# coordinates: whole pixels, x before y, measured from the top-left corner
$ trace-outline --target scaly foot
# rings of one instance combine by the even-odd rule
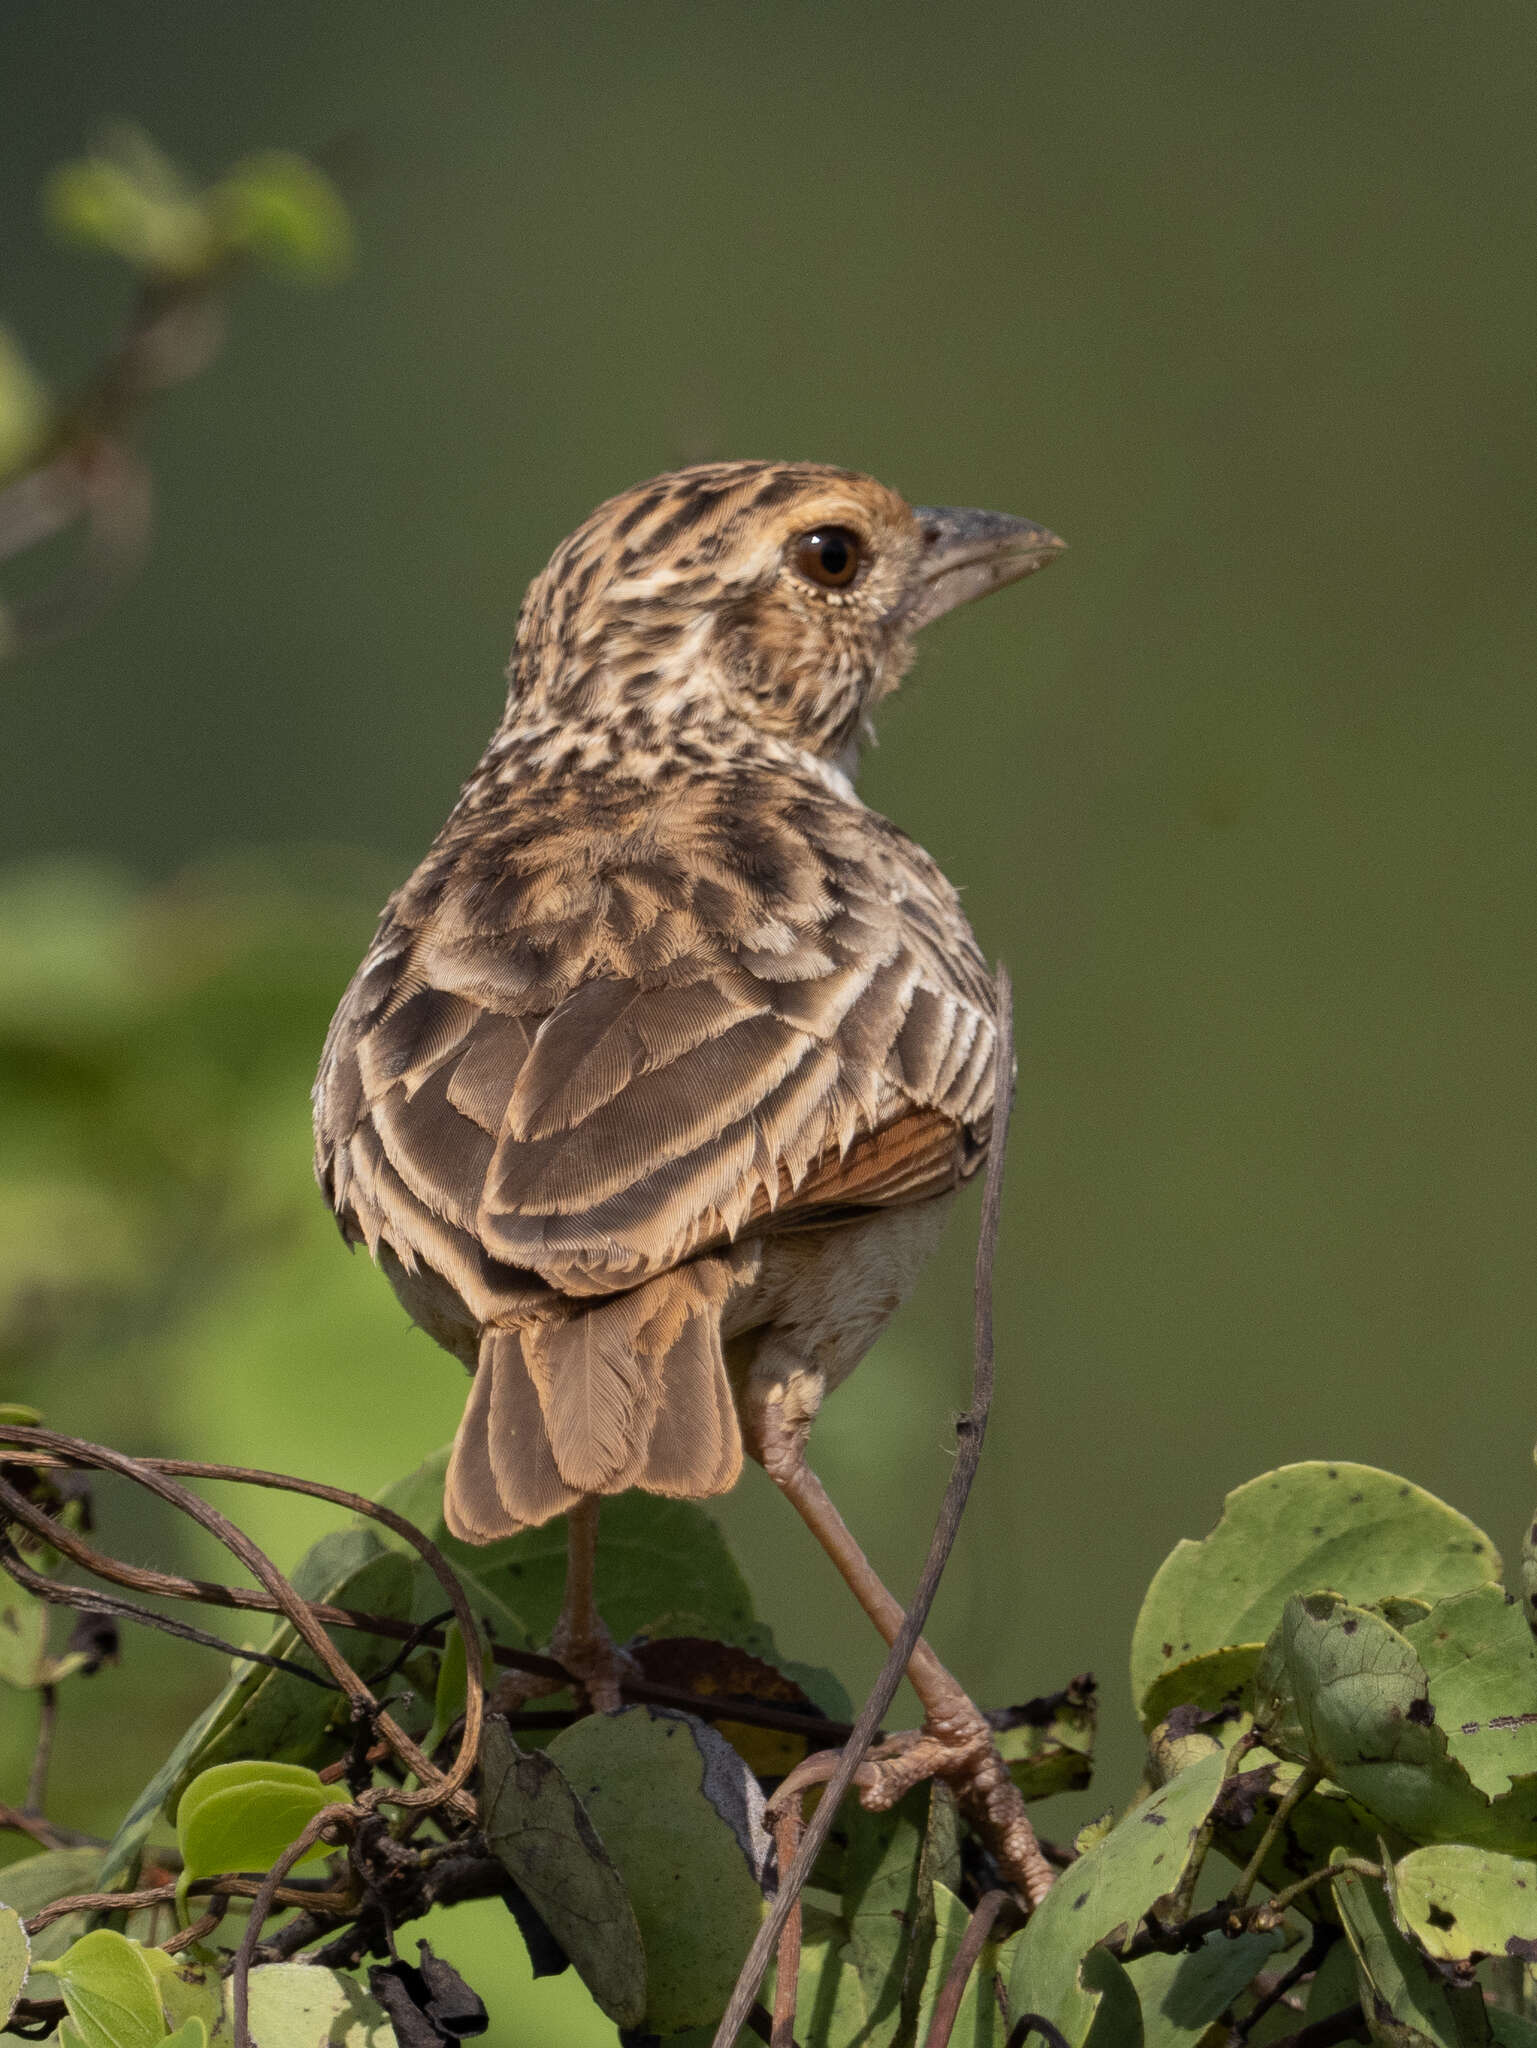
[[[898,1734],[872,1748],[854,1775],[862,1803],[869,1811],[886,1811],[909,1790],[926,1779],[939,1777],[951,1785],[961,1808],[991,1852],[1005,1881],[1015,1887],[1030,1908],[1040,1904],[1056,1875],[1039,1847],[1022,1798],[997,1748],[992,1731],[980,1712],[967,1700],[965,1707],[931,1716],[922,1729]],[[825,1783],[836,1768],[841,1752],[823,1751],[808,1757],[788,1776],[770,1800],[771,1809],[780,1808],[813,1784]]]

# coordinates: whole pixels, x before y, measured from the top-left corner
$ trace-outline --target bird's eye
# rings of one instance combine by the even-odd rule
[[[821,527],[803,535],[793,544],[792,556],[796,569],[811,582],[825,588],[836,589],[844,588],[852,583],[859,570],[863,556],[863,546],[858,536],[848,529],[837,527]]]

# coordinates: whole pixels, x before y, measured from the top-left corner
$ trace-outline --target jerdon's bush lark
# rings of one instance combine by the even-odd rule
[[[555,1650],[601,1704],[615,1702],[621,1666],[592,1608],[591,1561],[596,1498],[634,1487],[694,1499],[730,1489],[746,1448],[799,1509],[889,1641],[902,1618],[804,1461],[807,1433],[824,1395],[851,1372],[909,1291],[957,1188],[981,1165],[989,1139],[995,1055],[994,985],[955,892],[928,854],[858,799],[852,779],[872,712],[908,669],[918,629],[960,603],[1032,572],[1061,550],[1057,538],[1025,519],[911,505],[868,476],[809,464],[738,462],[687,468],[610,499],[559,547],[522,605],[503,719],[430,852],[392,901],[331,1026],[315,1090],[318,1177],[349,1241],[366,1243],[413,1318],[474,1373],[448,1474],[445,1515],[456,1536],[479,1544],[567,1513],[574,1570]],[[884,1803],[925,1770],[945,1769],[1018,1881],[1040,1888],[1026,1821],[975,1707],[923,1644],[910,1672],[927,1712],[926,1734],[887,1761],[865,1794]]]

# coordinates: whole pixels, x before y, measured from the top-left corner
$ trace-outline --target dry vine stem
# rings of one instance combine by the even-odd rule
[[[918,1586],[903,1623],[806,1830],[788,1872],[781,1871],[778,1893],[745,1959],[730,2002],[714,2036],[711,2048],[734,2048],[777,1943],[833,1825],[837,1809],[849,1789],[897,1689],[923,1629],[956,1536],[982,1450],[994,1386],[992,1279],[1000,1218],[1003,1168],[1014,1089],[1011,984],[1001,966],[996,975],[998,1014],[994,1090],[995,1114],[985,1178],[975,1277],[972,1404],[956,1424],[958,1447]]]
[[[0,1480],[0,1508],[93,1575],[159,1597],[181,1599],[243,1612],[283,1614],[283,1605],[268,1592],[191,1579],[125,1563],[95,1550]],[[804,1736],[811,1744],[841,1744],[850,1735],[849,1725],[815,1714],[738,1699],[714,1699],[679,1688],[626,1677],[620,1687],[627,1698],[682,1710],[706,1719],[728,1720]],[[374,1517],[405,1535],[431,1564],[436,1549],[413,1525],[361,1497],[320,1483],[248,1468],[187,1460],[148,1458],[136,1461],[143,1469],[175,1475],[263,1485],[312,1495]],[[317,1624],[346,1629],[439,1649],[445,1640],[439,1628],[309,1600],[304,1604]],[[62,1606],[113,1613],[153,1626],[165,1626],[165,1617],[151,1617],[127,1603],[113,1604],[80,1588],[11,1566],[0,1556],[0,1565],[40,1598]],[[28,1462],[40,1468],[89,1468],[92,1444],[20,1426],[0,1425],[0,1444],[33,1447],[33,1439],[46,1435],[62,1449],[36,1452]],[[569,1675],[555,1659],[492,1643],[489,1650],[495,1664],[568,1684]],[[210,1640],[220,1653],[287,1668],[283,1660]],[[556,1718],[532,1717],[512,1725],[566,1725],[573,1714]]]
[[[65,1462],[120,1473],[177,1508],[215,1535],[250,1571],[346,1695],[355,1712],[367,1718],[424,1788],[418,1793],[391,1790],[391,1802],[404,1807],[450,1805],[471,1823],[477,1815],[473,1799],[462,1789],[476,1764],[484,1705],[479,1631],[461,1586],[436,1547],[406,1519],[345,1490],[253,1470],[250,1482],[314,1495],[381,1520],[413,1545],[446,1589],[464,1638],[467,1670],[466,1721],[458,1756],[447,1775],[438,1770],[379,1704],[283,1574],[235,1523],[164,1473],[107,1447],[84,1443],[45,1429],[0,1426],[0,1442],[51,1452]],[[107,1561],[8,1484],[0,1480],[0,1502],[6,1513],[89,1571],[113,1565],[107,1575],[146,1591],[164,1591],[163,1576]],[[197,1581],[188,1581],[195,1599],[204,1595]]]

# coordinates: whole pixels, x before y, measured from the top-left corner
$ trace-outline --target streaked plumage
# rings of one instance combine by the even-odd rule
[[[1022,521],[918,511],[869,478],[809,465],[738,463],[684,470],[611,500],[557,550],[520,614],[505,718],[430,853],[393,901],[332,1025],[315,1091],[318,1176],[347,1236],[375,1254],[413,1317],[476,1372],[450,1473],[447,1514],[457,1533],[481,1542],[630,1486],[695,1498],[729,1488],[747,1447],[767,1460],[797,1454],[822,1393],[850,1371],[911,1284],[949,1197],[986,1155],[995,1029],[990,976],[953,890],[928,855],[858,800],[849,781],[870,709],[901,679],[916,628],[952,603],[1033,568],[1059,545]],[[859,569],[845,587],[821,587],[799,564],[826,565],[804,543],[829,531],[858,541]]]

